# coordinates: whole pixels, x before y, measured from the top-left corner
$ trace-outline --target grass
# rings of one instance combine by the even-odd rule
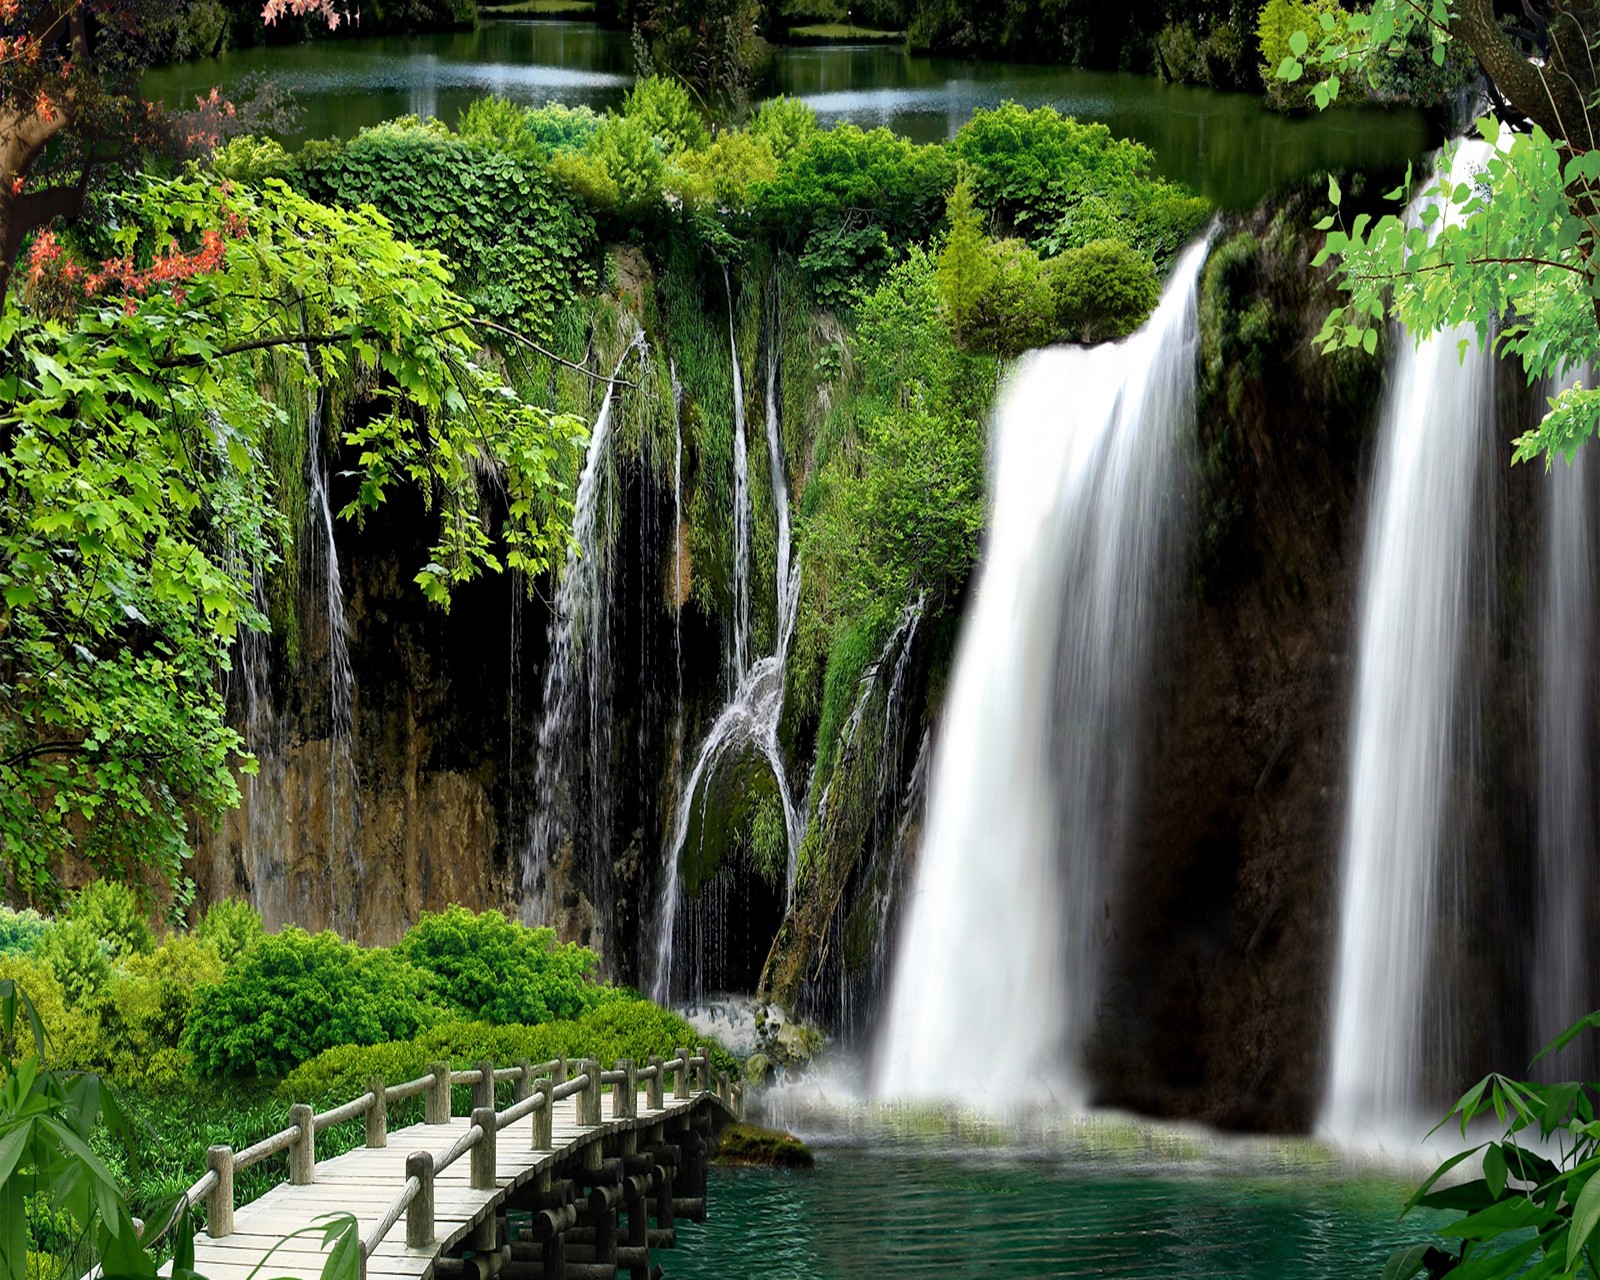
[[[550,18],[580,18],[592,16],[595,8],[593,0],[513,0],[509,3],[497,3],[493,0],[485,0],[479,5],[484,14],[492,17],[515,16],[530,16]]]
[[[793,43],[894,43],[904,40],[904,33],[868,28],[844,22],[824,22],[795,27],[788,32],[789,41]]]

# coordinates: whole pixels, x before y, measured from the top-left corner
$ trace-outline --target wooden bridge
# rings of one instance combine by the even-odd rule
[[[678,1220],[705,1221],[706,1169],[717,1131],[743,1114],[743,1087],[712,1071],[708,1054],[680,1048],[670,1060],[653,1057],[643,1069],[624,1059],[605,1072],[594,1059],[452,1071],[448,1063],[435,1063],[427,1076],[391,1087],[374,1077],[361,1097],[319,1114],[303,1103],[290,1108],[290,1127],[238,1152],[222,1145],[208,1150],[209,1171],[189,1189],[189,1200],[207,1207],[208,1231],[195,1237],[195,1269],[212,1280],[246,1280],[272,1247],[325,1214],[352,1213],[359,1223],[363,1278],[402,1280],[618,1280],[647,1280],[660,1273],[654,1251],[675,1245]],[[261,1274],[316,1280],[327,1258],[316,1238],[303,1235],[280,1246]],[[247,1205],[234,1206],[234,1174],[282,1152],[289,1155],[289,1179]],[[366,1145],[320,1162],[315,1154],[318,1133],[364,1116]],[[390,1132],[386,1124],[389,1105],[420,1095],[424,1102],[424,1122]],[[452,1085],[472,1086],[470,1116],[451,1115]],[[495,1110],[495,1085],[512,1085],[511,1105]],[[610,1088],[610,1115],[603,1115],[603,1091]]]

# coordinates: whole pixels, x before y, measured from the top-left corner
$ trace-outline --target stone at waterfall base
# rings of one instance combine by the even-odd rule
[[[802,1141],[791,1134],[750,1125],[736,1124],[726,1129],[721,1136],[715,1158],[717,1164],[727,1166],[782,1168],[811,1168],[815,1162],[812,1154]]]

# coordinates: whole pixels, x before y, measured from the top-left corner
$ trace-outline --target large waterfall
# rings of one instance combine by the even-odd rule
[[[1338,951],[1334,973],[1330,1068],[1319,1128],[1344,1142],[1406,1141],[1430,1127],[1423,1079],[1429,1070],[1426,996],[1438,917],[1443,854],[1450,839],[1450,797],[1459,739],[1457,725],[1475,521],[1479,515],[1480,475],[1493,427],[1493,362],[1469,328],[1438,333],[1415,345],[1402,338],[1382,416],[1377,470],[1364,551],[1343,854]],[[1451,184],[1471,180],[1484,149],[1463,144],[1454,155]]]
[[[1198,244],[1182,255],[1157,312],[1140,332],[1121,344],[1037,352],[1012,377],[995,411],[991,523],[981,575],[962,635],[935,754],[924,837],[895,963],[890,1004],[875,1063],[874,1090],[888,1096],[941,1095],[985,1082],[996,1091],[1041,1080],[1080,1102],[1076,1061],[1094,1010],[1105,896],[1132,789],[1141,698],[1165,589],[1172,585],[1192,429],[1197,283],[1207,250]]]

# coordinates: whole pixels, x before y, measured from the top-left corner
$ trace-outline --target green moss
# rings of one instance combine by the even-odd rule
[[[811,1168],[815,1159],[803,1142],[792,1134],[743,1124],[735,1124],[724,1130],[718,1144],[716,1158],[717,1164],[782,1168]]]

